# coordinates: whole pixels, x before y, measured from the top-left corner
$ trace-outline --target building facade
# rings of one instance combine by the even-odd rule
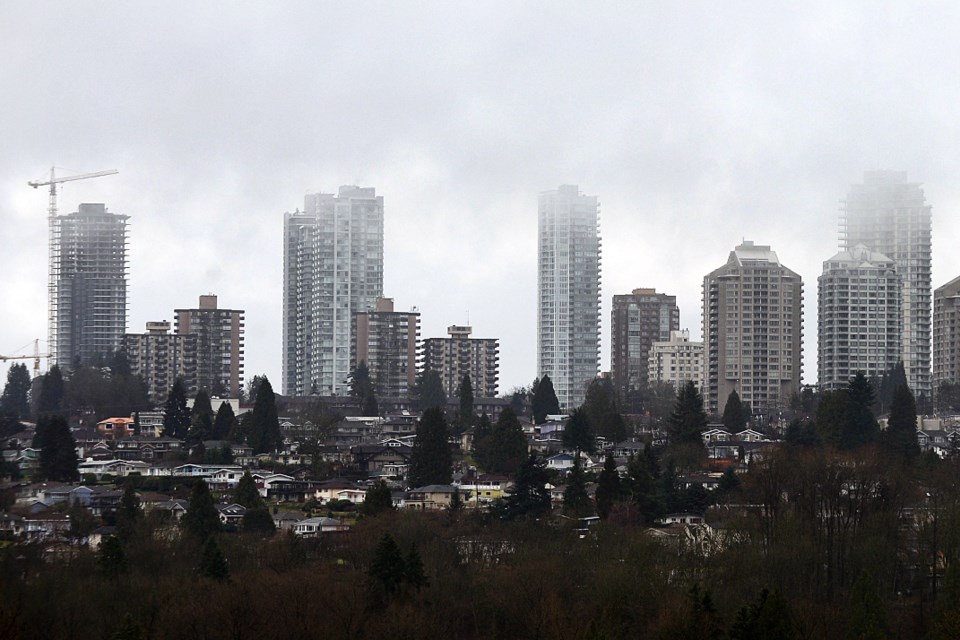
[[[104,204],[79,204],[78,211],[51,219],[52,228],[50,293],[51,307],[50,311],[49,352],[56,364],[69,367],[77,359],[84,364],[108,360],[119,347],[126,329],[127,313],[127,276],[126,231],[128,216],[108,212]]]
[[[632,294],[614,295],[611,313],[611,375],[622,396],[631,389],[641,389],[648,384],[649,361],[652,345],[656,342],[670,341],[671,333],[679,330],[680,315],[675,296],[659,293],[654,289],[633,289]]]
[[[598,197],[583,195],[575,185],[562,185],[557,190],[540,193],[538,217],[538,376],[550,375],[562,411],[571,409],[583,403],[587,385],[599,374],[601,257]]]
[[[820,390],[834,390],[844,388],[857,372],[879,379],[901,359],[901,282],[893,260],[882,254],[870,250],[862,243],[849,250],[840,252],[824,262],[823,272],[818,281],[818,374]]]
[[[496,397],[498,390],[499,366],[499,340],[492,338],[471,338],[472,328],[468,326],[449,326],[448,331],[449,338],[431,338],[424,340],[421,369],[436,371],[440,376],[448,398],[454,398],[465,375],[469,375],[474,395],[478,397]]]
[[[942,383],[960,384],[960,276],[945,284],[934,291],[933,342],[933,382],[936,390]]]
[[[909,385],[915,394],[930,394],[932,385],[931,366],[931,297],[932,291],[931,268],[932,233],[931,208],[926,202],[920,184],[907,182],[907,172],[891,171],[865,172],[863,184],[852,185],[840,215],[840,248],[848,250],[859,244],[894,260],[901,282],[901,356]]]
[[[703,327],[705,358],[705,402],[708,413],[722,414],[727,398],[733,390],[758,413],[769,414],[786,405],[795,393],[799,393],[802,368],[802,281],[799,275],[783,266],[770,247],[745,241],[729,254],[727,263],[705,277],[703,285]]]
[[[354,315],[352,347],[352,369],[365,362],[368,368],[371,381],[379,398],[405,398],[409,396],[415,383],[417,370],[417,352],[420,334],[420,314],[415,309],[408,312],[395,312],[392,298],[378,298],[373,311],[359,312]]]
[[[146,322],[146,332],[141,334],[124,334],[122,349],[126,355],[132,372],[142,378],[146,384],[150,401],[156,405],[163,403],[167,398],[171,388],[178,377],[182,378],[186,389],[197,389],[197,335],[170,334],[171,322],[165,321]]]
[[[305,196],[304,212],[285,213],[284,228],[284,314],[282,355],[283,393],[287,395],[345,395],[348,391],[348,378],[352,369],[351,352],[351,325],[354,314],[373,310],[377,299],[383,295],[383,197],[376,195],[374,187],[341,186],[337,195],[320,193]]]
[[[218,308],[216,295],[200,295],[197,309],[175,309],[175,332],[180,335],[194,336],[196,353],[196,384],[187,388],[188,394],[192,396],[200,389],[206,389],[212,396],[238,398],[240,393],[243,377],[244,333],[244,311]]]
[[[674,330],[669,333],[669,340],[655,342],[651,345],[648,361],[648,381],[652,383],[670,383],[679,391],[687,382],[693,381],[699,390],[704,388],[704,343],[691,341],[688,330],[678,331]]]

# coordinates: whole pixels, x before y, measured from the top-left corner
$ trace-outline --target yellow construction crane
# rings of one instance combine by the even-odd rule
[[[38,377],[40,374],[40,358],[49,358],[50,354],[39,354],[39,339],[34,339],[34,350],[33,355],[26,355],[8,356],[0,355],[0,362],[4,362],[9,360],[30,359],[34,359],[34,377]]]
[[[48,335],[47,344],[50,357],[56,358],[57,351],[58,315],[57,285],[58,273],[58,253],[57,196],[57,185],[66,182],[81,180],[111,175],[119,173],[115,169],[61,177],[57,177],[55,173],[55,167],[51,167],[49,180],[28,181],[28,185],[36,189],[40,187],[49,185],[48,220],[48,329]]]

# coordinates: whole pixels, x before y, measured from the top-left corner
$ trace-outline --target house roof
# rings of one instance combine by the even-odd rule
[[[421,487],[410,489],[409,493],[453,493],[460,490],[452,485],[440,484],[435,484],[433,485],[428,485]]]

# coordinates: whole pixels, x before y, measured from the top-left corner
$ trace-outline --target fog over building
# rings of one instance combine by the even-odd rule
[[[818,281],[818,376],[821,390],[833,390],[846,387],[851,377],[861,370],[869,377],[881,378],[883,374],[894,367],[901,358],[901,281],[894,261],[883,254],[871,251],[861,243],[848,250],[839,252],[824,263],[823,272]]]
[[[108,359],[118,349],[126,328],[127,312],[127,272],[126,231],[128,216],[109,212],[103,203],[81,203],[76,212],[52,218],[50,267],[51,305],[48,349],[53,358],[51,363],[69,367],[77,359],[85,365],[100,359]]]
[[[621,396],[631,389],[641,389],[648,384],[649,358],[653,343],[670,340],[672,332],[679,330],[680,313],[675,296],[657,292],[651,288],[638,288],[628,294],[614,295],[611,316],[611,373],[614,383],[620,391]]]
[[[709,413],[722,414],[727,398],[733,390],[758,413],[771,413],[786,405],[800,389],[802,362],[802,281],[799,275],[782,265],[771,247],[745,241],[729,254],[727,263],[706,276],[703,282],[703,330],[705,349],[705,404]]]
[[[840,216],[840,247],[847,250],[861,243],[872,251],[885,255],[894,261],[902,283],[901,304],[902,325],[901,356],[909,385],[915,394],[931,394],[931,264],[932,236],[931,207],[927,204],[920,184],[908,182],[906,171],[869,171],[864,174],[864,182],[851,187]]]
[[[960,384],[960,276],[935,290],[934,295],[933,338],[933,381],[935,390],[943,383]]]
[[[354,314],[373,310],[377,298],[383,295],[383,253],[384,215],[383,198],[371,187],[341,186],[337,195],[320,193],[305,196],[304,211],[284,214],[284,259],[282,357],[282,386],[284,395],[301,395],[316,393],[327,395],[345,395],[348,391],[348,378],[352,370],[351,353],[351,325]]]
[[[599,227],[599,205],[597,197],[582,194],[576,185],[562,185],[556,190],[542,193],[539,198],[538,229],[538,263],[537,376],[550,375],[561,409],[568,410],[581,404],[584,400],[586,387],[599,373],[601,246]]]

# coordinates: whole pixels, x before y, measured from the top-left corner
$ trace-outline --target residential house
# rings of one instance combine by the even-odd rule
[[[323,534],[345,532],[350,531],[350,526],[337,519],[326,517],[315,517],[302,520],[293,525],[293,530],[294,534],[304,537],[317,537]]]
[[[97,429],[98,433],[105,437],[116,439],[123,438],[134,435],[136,431],[136,426],[134,418],[119,417],[104,420],[97,423]]]
[[[404,502],[404,507],[421,510],[438,510],[449,508],[454,494],[458,492],[458,488],[453,485],[429,485],[409,490],[406,495]]]

